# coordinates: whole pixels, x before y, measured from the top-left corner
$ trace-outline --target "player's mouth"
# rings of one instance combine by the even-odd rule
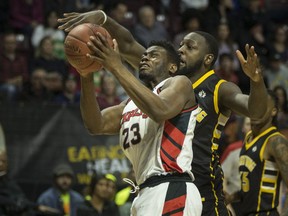
[[[143,64],[140,64],[139,68],[140,70],[149,68],[151,67],[147,64],[145,63],[141,63]]]
[[[181,59],[180,62],[180,67],[182,67],[186,66],[186,62],[185,61]]]

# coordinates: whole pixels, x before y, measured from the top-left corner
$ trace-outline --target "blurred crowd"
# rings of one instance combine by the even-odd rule
[[[64,50],[64,41],[67,33],[57,29],[58,25],[57,19],[63,16],[63,12],[83,12],[96,9],[101,9],[132,32],[134,36],[142,45],[147,46],[150,41],[163,39],[173,41],[176,47],[187,32],[199,30],[211,33],[218,39],[220,48],[215,70],[222,77],[237,84],[245,94],[249,91],[249,80],[242,72],[235,54],[237,49],[245,53],[244,47],[246,43],[255,46],[256,51],[260,57],[266,82],[270,88],[284,88],[286,94],[288,89],[288,48],[287,44],[288,22],[288,1],[274,0],[209,0],[174,0],[143,0],[139,1],[127,0],[112,0],[108,1],[82,0],[2,0],[0,6],[2,12],[0,18],[0,40],[2,41],[0,51],[0,102],[8,102],[74,104],[79,104],[80,97],[79,86],[79,76],[77,72],[66,60]],[[95,95],[99,100],[101,108],[117,104],[127,96],[108,71],[103,70],[94,73],[95,89]],[[137,77],[137,72],[132,71]]]

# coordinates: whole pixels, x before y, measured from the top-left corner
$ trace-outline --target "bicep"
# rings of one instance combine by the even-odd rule
[[[118,105],[111,107],[105,109],[101,111],[102,116],[103,120],[103,129],[101,133],[109,135],[118,134],[120,129],[120,122],[122,117],[122,113],[125,106],[125,103],[123,102]]]
[[[271,144],[271,146],[270,150],[271,154],[275,160],[280,170],[281,175],[286,184],[287,187],[288,185],[288,143],[287,139],[279,135],[280,136],[275,137],[275,138]]]
[[[190,108],[196,104],[195,100],[189,104],[188,105],[188,101],[194,97],[194,92],[191,87],[192,85],[189,79],[178,79],[172,83],[168,88],[163,89],[159,95],[160,99],[162,100],[165,105],[165,110],[161,109],[163,110],[160,111],[166,115],[165,119],[169,119],[175,116],[183,110],[183,109]]]
[[[237,114],[243,115],[249,117],[248,105],[248,101],[249,97],[248,95],[243,94],[239,87],[233,83],[229,82],[225,82],[220,86],[219,91],[219,99],[221,108],[223,108],[231,111]]]
[[[122,49],[120,49],[121,55],[134,69],[138,70],[139,68],[139,64],[141,60],[141,57],[145,50],[145,48],[136,41],[135,40],[132,44],[128,44]]]

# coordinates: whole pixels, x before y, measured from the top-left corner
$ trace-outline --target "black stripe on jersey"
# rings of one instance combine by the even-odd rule
[[[164,153],[167,158],[170,158],[168,159],[174,162],[176,160],[174,158],[169,155],[171,154],[168,154],[161,146],[161,151]],[[164,163],[168,166],[167,162],[166,164],[165,162],[165,161],[162,160],[163,164]]]
[[[223,130],[225,126],[218,124],[216,128],[217,130],[222,131],[223,131]]]
[[[162,214],[162,216],[168,216],[176,214],[180,212],[183,212],[185,207],[181,208],[179,208],[175,210],[171,211],[170,212],[166,214]]]
[[[182,113],[169,120],[170,123],[174,125],[174,127],[175,127],[179,130],[184,134],[186,134],[188,126],[188,122],[190,118],[191,114],[190,112],[185,112],[183,113]]]
[[[168,136],[170,135],[165,132],[167,131],[163,131],[163,135],[176,147],[180,150],[182,149],[182,146],[176,142],[175,141],[172,137]]]
[[[273,175],[273,176],[277,176],[279,171],[275,170],[266,170],[268,169],[264,170],[264,174]]]
[[[162,216],[166,216],[175,215],[183,213],[185,206],[187,192],[187,187],[186,182],[170,182],[168,187],[165,199],[165,203],[163,209],[165,211],[166,204],[170,201],[170,205],[171,205],[171,201],[173,201],[173,203],[178,203],[177,205],[173,204],[173,205],[172,209],[171,206],[167,209],[169,209],[169,212],[166,211],[164,215],[163,213]],[[174,206],[174,210],[173,208]]]
[[[273,188],[275,187],[275,185],[276,181],[275,183],[267,182],[262,182],[262,186]]]
[[[214,137],[213,139],[213,143],[218,144],[219,144],[220,140],[220,139]]]

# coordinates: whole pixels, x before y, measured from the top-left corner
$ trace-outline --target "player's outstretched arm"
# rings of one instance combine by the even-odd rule
[[[104,67],[114,74],[114,75],[130,97],[140,110],[146,114],[152,119],[157,122],[162,122],[165,120],[170,119],[180,113],[184,108],[190,108],[196,104],[194,95],[191,91],[192,82],[185,76],[176,76],[166,82],[162,89],[161,93],[158,95],[154,94],[151,90],[145,86],[132,74],[128,70],[121,62],[121,58],[117,50],[117,43],[115,39],[113,39],[114,44],[114,48],[110,47],[105,37],[103,37],[99,32],[96,39],[95,37],[90,37],[91,41],[88,43],[88,47],[96,55],[92,56],[88,54],[89,57],[102,63]]]
[[[244,72],[250,79],[250,92],[248,104],[248,109],[250,118],[257,119],[261,118],[265,113],[267,108],[266,106],[263,106],[263,104],[267,104],[267,100],[268,96],[267,92],[262,73],[261,64],[260,66],[259,60],[255,51],[254,46],[250,47],[247,43],[245,47],[247,57],[245,60],[242,54],[238,49],[236,53],[239,60],[242,68]]]
[[[90,74],[85,77],[81,76],[81,95],[80,106],[82,118],[85,126],[92,135],[103,134],[118,134],[120,129],[120,123],[123,110],[126,104],[123,101],[121,104],[107,108],[101,111],[95,95],[95,89],[93,79],[93,74]]]
[[[253,46],[250,47],[247,43],[245,47],[247,58],[245,59],[242,53],[237,49],[236,53],[244,72],[250,79],[250,96],[242,94],[240,88],[231,82],[227,82],[221,85],[220,90],[220,100],[225,107],[235,112],[249,117],[253,119],[259,119],[265,114],[267,107],[262,105],[267,103],[267,99],[268,97],[266,88],[262,74],[261,67],[259,63],[259,60]]]
[[[107,16],[103,11],[99,10],[92,11],[83,13],[64,13],[64,18],[58,19],[58,22],[62,24],[58,28],[68,32],[72,30],[76,26],[83,23],[92,23],[96,24],[101,25],[111,34],[112,38],[115,38],[119,43],[119,49],[123,58],[128,62],[137,70],[141,57],[145,50],[145,48],[137,42],[129,31],[124,27],[119,24],[111,18]]]

